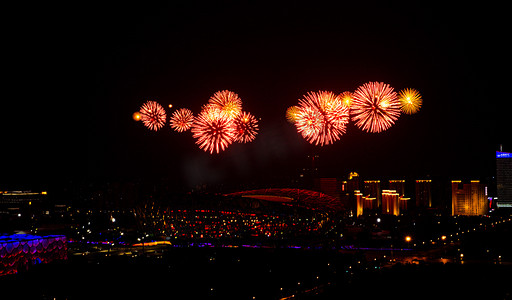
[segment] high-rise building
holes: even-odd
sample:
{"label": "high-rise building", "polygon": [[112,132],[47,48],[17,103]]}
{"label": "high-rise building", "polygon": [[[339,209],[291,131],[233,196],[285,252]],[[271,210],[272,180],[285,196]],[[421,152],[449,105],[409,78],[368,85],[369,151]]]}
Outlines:
{"label": "high-rise building", "polygon": [[352,191],[359,190],[360,190],[359,183],[360,177],[359,179],[359,174],[355,172],[351,172],[348,177],[348,180],[346,186],[346,190],[350,192]]}
{"label": "high-rise building", "polygon": [[364,181],[364,196],[367,198],[371,198],[376,199],[373,201],[375,201],[373,205],[375,210],[381,206],[381,199],[380,184],[380,180],[370,180],[368,181]]}
{"label": "high-rise building", "polygon": [[[409,202],[410,198],[406,197],[405,196],[405,180],[390,180],[389,183],[389,189],[391,190],[395,190],[397,194],[398,193],[399,197],[398,202],[398,208],[400,213],[409,209]],[[382,199],[384,203],[384,189],[383,191]]]}
{"label": "high-rise building", "polygon": [[356,190],[355,189],[354,194],[356,198],[356,206],[357,204],[356,213],[357,218],[363,214],[364,204],[364,197],[362,193],[358,190]]}
{"label": "high-rise building", "polygon": [[468,185],[459,180],[454,180],[452,183],[452,215],[460,215],[475,216],[487,214],[488,210],[487,187],[478,180],[472,180]]}
{"label": "high-rise building", "polygon": [[409,204],[410,198],[402,197],[400,197],[399,200],[399,210],[401,213],[405,211],[409,210]]}
{"label": "high-rise building", "polygon": [[496,156],[497,194],[497,208],[512,208],[512,153],[497,151]]}
{"label": "high-rise building", "polygon": [[320,192],[331,196],[336,198],[338,200],[342,199],[341,198],[341,194],[342,184],[341,180],[340,180],[336,178],[315,178],[314,182],[315,190],[316,190]]}
{"label": "high-rise building", "polygon": [[357,210],[357,201],[356,190],[360,193],[359,182],[359,174],[355,172],[351,172],[348,177],[348,180],[344,181],[341,181],[341,200],[346,209],[351,210],[349,211]]}
{"label": "high-rise building", "polygon": [[404,197],[405,195],[405,180],[389,180],[389,188],[390,190],[394,190],[398,193],[400,197]]}
{"label": "high-rise building", "polygon": [[431,180],[416,180],[415,188],[415,192],[416,198],[415,200],[417,209],[418,208],[431,208],[432,206],[431,184]]}
{"label": "high-rise building", "polygon": [[399,215],[399,202],[400,194],[395,190],[383,190],[382,193],[382,214],[391,214],[397,216]]}

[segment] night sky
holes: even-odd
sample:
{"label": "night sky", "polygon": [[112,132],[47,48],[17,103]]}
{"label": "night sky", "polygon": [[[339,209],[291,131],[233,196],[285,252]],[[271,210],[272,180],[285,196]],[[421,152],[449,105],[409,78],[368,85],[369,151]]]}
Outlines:
{"label": "night sky", "polygon": [[[494,152],[502,143],[505,151],[511,151],[509,76],[510,71],[509,34],[504,8],[480,2],[446,6],[412,3],[325,3],[270,3],[238,1],[202,4],[185,1],[180,4],[145,6],[123,4],[106,6],[89,4],[21,6],[5,8],[3,66],[5,87],[2,104],[2,172],[0,184],[42,183],[75,180],[124,180],[166,178],[177,186],[193,186],[200,184],[271,182],[296,174],[306,163],[307,155],[318,153],[321,176],[345,178],[350,171],[358,171],[364,179],[425,177],[470,178],[483,179],[494,175]],[[327,90],[335,92],[352,91],[368,81],[380,81],[391,84],[397,91],[407,87],[418,89],[423,96],[423,107],[415,116],[404,115],[387,131],[377,134],[366,133],[349,124],[346,135],[333,145],[314,147],[302,138],[285,118],[285,110],[309,91]],[[131,117],[144,101],[155,100],[165,106],[186,107],[197,113],[215,91],[226,89],[237,92],[243,101],[243,108],[260,118],[260,131],[255,141],[248,144],[233,144],[223,153],[211,155],[199,149],[190,132],[177,133],[167,126],[158,132],[149,131]]]}

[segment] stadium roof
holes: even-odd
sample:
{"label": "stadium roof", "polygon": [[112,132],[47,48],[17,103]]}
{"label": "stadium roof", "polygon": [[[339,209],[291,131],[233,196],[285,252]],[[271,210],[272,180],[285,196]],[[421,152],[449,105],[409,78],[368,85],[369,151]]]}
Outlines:
{"label": "stadium roof", "polygon": [[262,189],[243,191],[227,194],[224,196],[237,196],[251,198],[266,201],[281,202],[285,204],[290,204],[308,208],[311,209],[319,209],[329,211],[334,211],[342,209],[341,202],[336,198],[323,193],[309,190],[288,188],[271,188],[267,189]]}

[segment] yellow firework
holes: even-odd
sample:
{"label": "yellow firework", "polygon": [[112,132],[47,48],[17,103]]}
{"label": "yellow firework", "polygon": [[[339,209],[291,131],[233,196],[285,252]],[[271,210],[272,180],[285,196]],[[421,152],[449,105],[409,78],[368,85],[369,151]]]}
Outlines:
{"label": "yellow firework", "polygon": [[342,103],[342,105],[346,107],[350,107],[350,106],[352,102],[352,93],[348,91],[345,91],[340,95]]}
{"label": "yellow firework", "polygon": [[417,90],[409,88],[407,88],[399,92],[399,99],[401,103],[401,109],[404,113],[409,114],[413,114],[418,112],[422,104],[422,99],[420,94]]}
{"label": "yellow firework", "polygon": [[286,118],[289,122],[293,124],[295,123],[297,119],[297,115],[299,111],[299,107],[297,106],[292,106],[288,108],[286,112]]}

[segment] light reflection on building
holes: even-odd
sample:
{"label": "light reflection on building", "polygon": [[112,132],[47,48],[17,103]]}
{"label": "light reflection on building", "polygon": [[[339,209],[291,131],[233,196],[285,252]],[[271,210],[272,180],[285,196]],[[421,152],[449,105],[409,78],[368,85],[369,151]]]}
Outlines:
{"label": "light reflection on building", "polygon": [[485,185],[478,180],[473,180],[469,183],[464,183],[460,180],[452,180],[452,215],[460,215],[475,216],[487,214],[488,210],[487,190]]}

